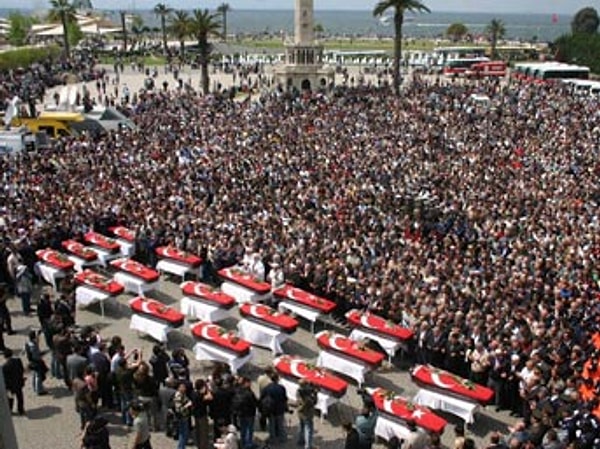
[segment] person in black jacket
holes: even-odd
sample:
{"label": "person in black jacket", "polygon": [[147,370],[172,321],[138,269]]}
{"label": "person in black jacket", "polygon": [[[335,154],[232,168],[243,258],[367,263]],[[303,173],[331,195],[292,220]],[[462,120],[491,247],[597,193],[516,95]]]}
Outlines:
{"label": "person in black jacket", "polygon": [[344,449],[360,449],[359,435],[357,430],[356,430],[351,422],[345,422],[342,426],[346,433],[346,438],[345,442]]}
{"label": "person in black jacket", "polygon": [[269,443],[284,442],[287,437],[284,420],[284,415],[287,410],[287,394],[285,388],[279,384],[279,376],[275,372],[271,377],[271,383],[264,388],[261,394],[261,407],[264,407],[268,400],[270,410],[263,410],[262,412],[267,414],[269,429]]}
{"label": "person in black jacket", "polygon": [[[16,396],[18,415],[25,415],[24,405],[23,388],[25,383],[24,372],[24,367],[20,358],[13,357],[13,351],[8,348],[3,352],[6,360],[2,368],[6,390]],[[14,399],[9,398],[9,408],[12,410]]]}
{"label": "person in black jacket", "polygon": [[213,421],[213,436],[215,440],[221,437],[221,424],[228,425],[232,423],[232,401],[234,394],[233,386],[228,382],[224,382],[222,378],[219,378],[215,380],[215,385],[212,392],[213,399],[210,405],[210,416]]}
{"label": "person in black jacket", "polygon": [[151,365],[152,369],[152,373],[155,380],[159,385],[163,385],[165,381],[169,376],[169,368],[168,364],[170,360],[169,355],[165,351],[161,344],[154,345],[152,350],[153,354],[149,360],[149,364]]}
{"label": "person in black jacket", "polygon": [[96,417],[86,423],[83,433],[81,447],[85,449],[110,449],[109,434],[107,427],[108,421],[103,417]]}
{"label": "person in black jacket", "polygon": [[239,380],[238,386],[235,392],[232,409],[237,419],[237,426],[240,431],[242,449],[251,449],[254,445],[253,440],[254,424],[258,402],[257,398],[251,388],[251,382],[249,378],[241,376]]}
{"label": "person in black jacket", "polygon": [[43,291],[38,301],[37,308],[37,314],[38,318],[44,337],[47,346],[51,351],[53,348],[52,338],[53,336],[52,324],[53,306],[51,300],[50,295],[48,291]]}

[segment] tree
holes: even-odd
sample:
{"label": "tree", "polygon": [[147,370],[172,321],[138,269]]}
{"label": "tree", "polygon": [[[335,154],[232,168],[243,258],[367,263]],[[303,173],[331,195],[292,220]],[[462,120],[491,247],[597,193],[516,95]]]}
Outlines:
{"label": "tree", "polygon": [[176,37],[180,44],[180,56],[183,61],[185,54],[185,40],[191,33],[191,20],[187,12],[182,10],[178,10],[180,11],[175,11],[174,15],[170,19],[170,30],[172,34]]}
{"label": "tree", "polygon": [[123,53],[127,52],[128,44],[127,22],[127,15],[126,11],[121,10],[120,13],[122,31],[123,49]]}
{"label": "tree", "polygon": [[446,35],[454,42],[458,41],[463,40],[468,33],[469,32],[467,26],[462,23],[453,23],[448,27],[446,31]]}
{"label": "tree", "polygon": [[221,16],[222,20],[222,37],[224,41],[227,41],[227,15],[231,10],[231,6],[227,3],[222,3],[222,4],[218,6],[217,11]]}
{"label": "tree", "polygon": [[136,47],[142,39],[142,35],[149,30],[144,24],[143,18],[137,14],[133,16],[131,26],[131,32],[134,37],[132,44],[132,49]]}
{"label": "tree", "polygon": [[209,93],[209,79],[208,66],[212,50],[212,46],[209,42],[209,36],[220,36],[219,30],[221,29],[221,24],[218,13],[212,13],[207,9],[200,10],[194,9],[190,27],[191,27],[192,35],[197,39],[199,51],[199,59],[201,71],[201,82],[202,90],[205,95]]}
{"label": "tree", "polygon": [[76,21],[75,16],[76,11],[72,4],[67,0],[51,0],[51,6],[52,8],[49,14],[49,20],[60,20],[63,28],[63,40],[65,55],[68,59],[70,56],[69,23]]}
{"label": "tree", "polygon": [[400,91],[401,79],[400,65],[402,56],[402,43],[404,18],[405,12],[430,12],[429,8],[418,0],[380,0],[376,5],[373,11],[374,17],[382,17],[388,9],[394,9],[394,15],[393,20],[395,33],[394,40],[393,84],[394,94],[399,95]]}
{"label": "tree", "polygon": [[167,32],[166,22],[173,10],[163,3],[157,3],[154,8],[154,14],[160,18],[162,36],[163,46],[163,50],[166,55],[168,53]]}
{"label": "tree", "polygon": [[489,37],[491,48],[491,54],[493,58],[497,58],[497,44],[500,39],[505,35],[506,31],[504,24],[501,20],[497,19],[493,19],[486,28],[486,31]]}
{"label": "tree", "polygon": [[574,17],[571,24],[572,33],[575,34],[579,33],[590,34],[595,34],[597,31],[600,24],[600,18],[596,9],[591,7],[587,7],[578,11]]}
{"label": "tree", "polygon": [[11,45],[16,46],[22,46],[27,43],[27,39],[31,26],[34,22],[33,18],[29,17],[17,12],[14,12],[9,14],[9,21],[10,27],[8,33],[8,41]]}

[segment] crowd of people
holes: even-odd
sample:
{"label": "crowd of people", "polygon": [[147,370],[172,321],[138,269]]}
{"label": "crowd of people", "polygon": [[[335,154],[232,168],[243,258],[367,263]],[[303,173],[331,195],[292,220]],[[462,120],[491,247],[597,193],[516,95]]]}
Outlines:
{"label": "crowd of people", "polygon": [[[141,131],[118,131],[101,138],[62,138],[48,151],[0,161],[3,189],[0,195],[0,226],[3,249],[0,277],[11,287],[18,281],[7,259],[14,252],[31,272],[37,248],[60,248],[60,241],[94,229],[104,233],[111,224],[122,223],[136,230],[137,258],[151,265],[155,264],[154,247],[170,243],[204,258],[203,279],[216,283],[215,270],[241,261],[247,254],[258,254],[268,274],[271,261],[281,262],[286,281],[335,301],[340,315],[351,308],[369,309],[415,330],[414,358],[492,386],[497,407],[523,417],[522,429],[509,436],[510,447],[597,447],[600,443],[597,395],[600,351],[592,338],[597,331],[599,280],[596,264],[600,249],[597,217],[600,131],[597,98],[572,95],[564,85],[510,82],[446,83],[416,77],[397,98],[384,88],[362,86],[337,88],[331,92],[296,96],[277,89],[253,102],[238,102],[218,96],[202,96],[191,89],[140,91],[131,107],[131,116]],[[483,105],[472,100],[473,92],[491,99]]]}

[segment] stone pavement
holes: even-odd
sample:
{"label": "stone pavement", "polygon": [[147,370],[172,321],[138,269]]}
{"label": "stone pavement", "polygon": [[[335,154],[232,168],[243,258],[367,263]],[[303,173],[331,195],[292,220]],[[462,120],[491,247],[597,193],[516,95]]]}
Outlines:
{"label": "stone pavement", "polygon": [[[50,378],[45,382],[50,394],[46,396],[33,396],[29,373],[25,390],[26,416],[12,416],[20,449],[66,449],[79,448],[79,420],[74,408],[73,398],[61,381]],[[127,349],[142,348],[145,360],[149,357],[153,343],[151,339],[129,330],[130,311],[126,303],[131,296],[121,295],[116,302],[107,302],[105,318],[101,316],[98,304],[77,311],[77,321],[78,325],[91,325],[98,329],[107,341],[114,335],[122,336]],[[341,425],[344,421],[353,420],[362,403],[352,382],[347,394],[340,403],[333,406],[328,417],[322,422],[315,420],[315,446],[320,449],[343,448],[344,436]],[[398,367],[401,363],[396,361],[394,366],[383,367],[367,379],[366,386],[379,386],[391,389],[407,397],[412,397],[416,392],[416,387],[410,380],[406,366]],[[505,432],[508,424],[512,424],[513,418],[509,418],[507,412],[496,413],[491,406],[477,416],[476,422],[467,433],[478,441],[478,448],[489,442],[489,433],[495,430]],[[28,331],[38,326],[37,317],[23,317],[16,299],[11,299],[8,304],[13,314],[14,328],[18,334],[6,338],[7,346],[21,352],[21,357],[25,358],[23,350]],[[299,355],[313,361],[317,358],[318,348],[306,322],[283,346],[286,353]],[[185,347],[192,362],[192,378],[209,375],[211,362],[194,360],[191,350],[193,342],[187,322],[182,328],[170,334],[168,345],[169,350],[179,346]],[[128,449],[129,428],[120,425],[116,413],[107,413],[110,423],[111,445],[113,449]],[[182,296],[177,282],[162,278],[160,291],[148,295],[174,306]],[[261,370],[273,361],[270,351],[256,348],[254,360],[240,371],[255,380]],[[295,434],[297,430],[297,416],[289,413],[286,417],[291,437],[286,444],[275,448],[290,449],[295,447]],[[153,433],[152,440],[154,448],[175,448],[177,443],[161,433]],[[461,421],[457,418],[440,413],[450,423],[443,435],[443,442],[450,447],[453,440],[453,425]],[[233,330],[239,317],[237,309],[232,309],[230,318],[223,322],[224,327]],[[260,444],[266,437],[266,433],[258,431],[255,436]],[[50,358],[48,353],[46,358],[49,365]]]}

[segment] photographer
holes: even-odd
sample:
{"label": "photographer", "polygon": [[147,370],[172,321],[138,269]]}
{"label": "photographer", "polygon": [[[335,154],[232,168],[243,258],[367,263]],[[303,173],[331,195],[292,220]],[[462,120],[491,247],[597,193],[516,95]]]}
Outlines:
{"label": "photographer", "polygon": [[305,379],[301,379],[298,391],[298,405],[297,409],[299,421],[299,432],[297,442],[298,446],[302,446],[306,449],[311,449],[313,445],[314,424],[313,420],[315,412],[315,408],[317,401],[317,390],[312,384]]}
{"label": "photographer", "polygon": [[374,432],[378,414],[374,407],[363,407],[361,413],[356,417],[355,424],[356,429],[359,435],[359,441],[360,449],[371,449],[372,446],[375,439],[375,434]]}
{"label": "photographer", "polygon": [[25,346],[25,350],[29,364],[28,367],[33,373],[33,386],[34,390],[37,395],[46,395],[47,393],[44,387],[43,383],[46,378],[48,368],[45,362],[42,358],[38,342],[39,338],[39,331],[33,330],[29,332],[29,340]]}

